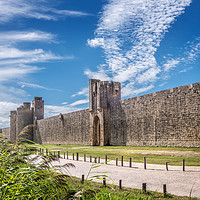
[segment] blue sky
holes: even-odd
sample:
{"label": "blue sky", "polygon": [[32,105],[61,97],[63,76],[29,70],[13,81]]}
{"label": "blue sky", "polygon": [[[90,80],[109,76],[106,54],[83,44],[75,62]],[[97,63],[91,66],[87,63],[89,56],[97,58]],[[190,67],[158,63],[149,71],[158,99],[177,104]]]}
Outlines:
{"label": "blue sky", "polygon": [[90,78],[113,81],[118,81],[122,83],[122,99],[128,98],[192,83],[200,81],[200,0],[194,0],[92,0],[28,0],[0,0],[0,127],[9,127],[9,112],[16,109],[19,105],[26,101],[30,102],[36,96],[42,96],[45,101],[45,118],[57,114],[70,112],[88,107],[88,83]]}

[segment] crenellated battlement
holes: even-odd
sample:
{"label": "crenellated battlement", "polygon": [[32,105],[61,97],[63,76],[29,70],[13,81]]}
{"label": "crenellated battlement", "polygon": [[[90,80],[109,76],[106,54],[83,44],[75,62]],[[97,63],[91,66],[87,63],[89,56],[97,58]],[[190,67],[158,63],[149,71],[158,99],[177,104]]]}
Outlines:
{"label": "crenellated battlement", "polygon": [[188,85],[176,87],[172,89],[168,89],[156,92],[156,93],[145,94],[145,95],[134,97],[122,100],[122,104],[125,104],[131,102],[135,102],[139,101],[143,102],[148,101],[151,99],[162,98],[167,98],[182,94],[183,94],[183,96],[187,94],[198,93],[200,94],[200,82],[196,82],[198,83],[193,83],[192,85]]}
{"label": "crenellated battlement", "polygon": [[119,82],[115,82],[101,81],[97,79],[90,79],[89,84],[89,108],[92,112],[93,111],[103,108],[104,109],[109,108],[110,103],[114,101],[118,101],[121,100],[121,85]]}

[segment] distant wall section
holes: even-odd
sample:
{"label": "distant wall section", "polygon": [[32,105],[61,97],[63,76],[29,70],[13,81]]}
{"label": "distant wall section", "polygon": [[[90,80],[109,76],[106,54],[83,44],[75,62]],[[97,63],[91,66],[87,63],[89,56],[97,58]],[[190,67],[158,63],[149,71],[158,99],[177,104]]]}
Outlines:
{"label": "distant wall section", "polygon": [[89,131],[90,127],[90,119],[89,110],[87,109],[88,110],[83,110],[66,114],[62,114],[52,117],[44,119],[38,120],[37,123],[37,128],[34,133],[34,141],[38,143],[53,144],[65,144],[86,145],[90,145],[90,135]]}
{"label": "distant wall section", "polygon": [[110,120],[111,128],[111,145],[117,145],[124,144],[132,146],[175,146],[196,147],[200,147],[200,83],[194,83],[196,84],[183,86],[138,97],[123,100],[121,104],[111,104],[111,116]]}
{"label": "distant wall section", "polygon": [[5,136],[2,137],[7,140],[10,140],[10,128],[2,128],[4,129],[0,129],[0,133]]}

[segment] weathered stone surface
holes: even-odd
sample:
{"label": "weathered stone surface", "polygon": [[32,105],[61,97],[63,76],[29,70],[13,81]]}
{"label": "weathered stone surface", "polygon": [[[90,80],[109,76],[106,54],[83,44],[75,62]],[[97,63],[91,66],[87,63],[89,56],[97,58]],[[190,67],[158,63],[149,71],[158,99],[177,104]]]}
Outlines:
{"label": "weathered stone surface", "polygon": [[35,127],[35,125],[34,124],[30,124],[30,125],[25,126],[21,131],[17,138],[17,142],[23,142],[30,143],[28,142],[33,141],[33,130]]}
{"label": "weathered stone surface", "polygon": [[55,144],[79,144],[89,145],[90,143],[89,126],[90,128],[89,114],[89,110],[87,109],[88,110],[84,110],[56,116],[40,120],[37,121],[37,129],[35,130],[34,137],[34,141],[38,143]]}
{"label": "weathered stone surface", "polygon": [[196,84],[179,87],[172,89],[158,92],[154,94],[150,94],[138,97],[123,100],[121,104],[111,104],[111,119],[110,117],[112,139],[111,142],[112,145],[120,145],[121,141],[124,141],[126,145],[139,146],[186,146],[195,147],[200,146],[200,83],[194,83]]}

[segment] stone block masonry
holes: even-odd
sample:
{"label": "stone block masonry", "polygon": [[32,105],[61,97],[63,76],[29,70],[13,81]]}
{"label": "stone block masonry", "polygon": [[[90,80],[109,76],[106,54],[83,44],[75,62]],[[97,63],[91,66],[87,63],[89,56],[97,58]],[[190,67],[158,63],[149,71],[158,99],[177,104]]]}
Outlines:
{"label": "stone block masonry", "polygon": [[37,121],[37,127],[34,134],[34,141],[38,143],[53,144],[64,144],[89,145],[90,143],[89,126],[90,128],[89,114],[89,110],[82,110],[80,111],[74,112],[66,114],[62,114],[52,117],[40,120]]}
{"label": "stone block masonry", "polygon": [[200,83],[196,83],[192,85],[188,85],[158,92],[138,97],[123,100],[121,104],[111,104],[111,131],[112,145],[120,145],[122,140],[126,145],[135,146],[175,146],[196,147],[200,147]]}
{"label": "stone block masonry", "polygon": [[35,97],[31,109],[30,103],[26,103],[15,111],[11,111],[10,125],[10,129],[6,130],[6,134],[10,140],[14,142],[22,128],[29,124],[35,124],[32,135],[33,141],[38,143],[57,144],[98,145],[116,145],[139,146],[169,146],[192,147],[200,147],[200,82],[167,90],[127,99],[121,101],[121,84],[117,82],[100,81],[92,78],[89,82],[89,109],[79,111],[66,114],[62,114],[52,117],[44,119],[44,102],[41,97]]}

